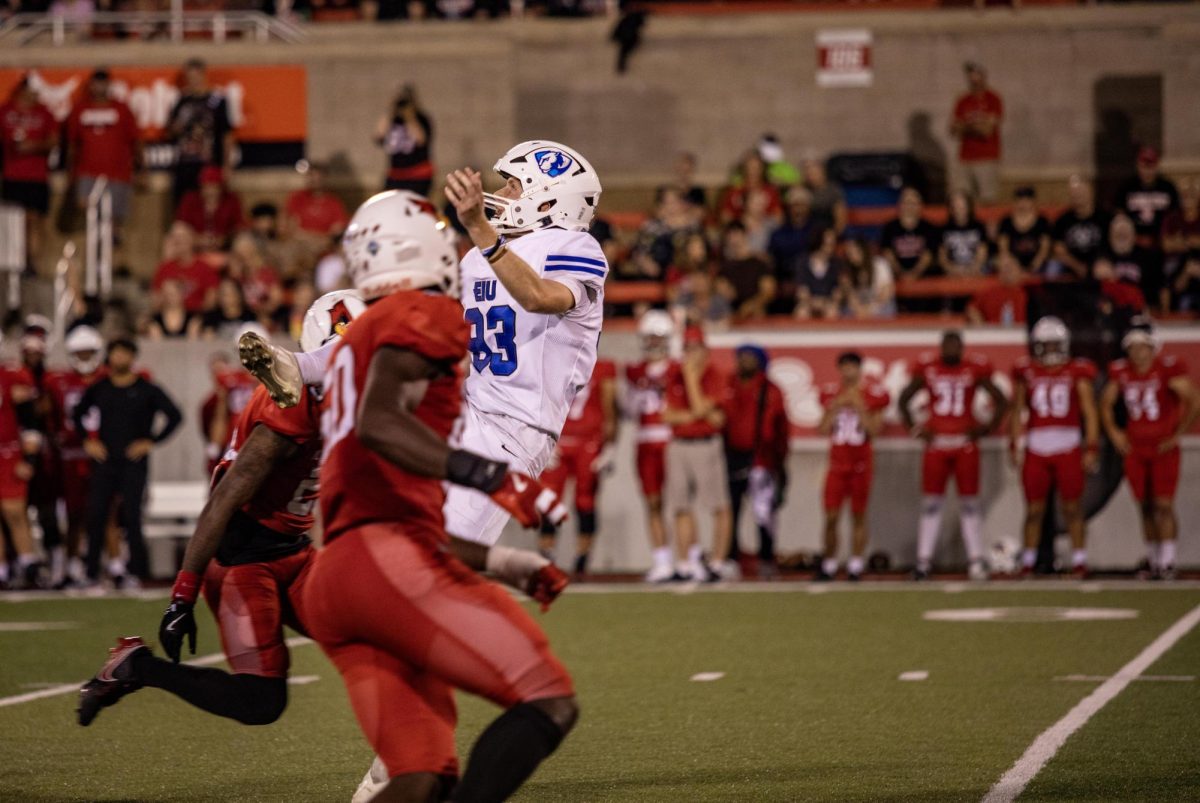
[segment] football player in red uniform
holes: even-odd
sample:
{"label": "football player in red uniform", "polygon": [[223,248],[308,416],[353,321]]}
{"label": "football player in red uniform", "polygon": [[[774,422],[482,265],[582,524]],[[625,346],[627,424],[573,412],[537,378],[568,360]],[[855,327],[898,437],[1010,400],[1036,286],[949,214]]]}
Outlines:
{"label": "football player in red uniform", "polygon": [[[987,573],[982,544],[982,512],[978,498],[980,475],[979,439],[996,430],[1005,413],[1007,401],[992,379],[993,367],[987,358],[978,354],[965,354],[961,332],[951,330],[943,334],[939,353],[924,355],[911,367],[912,378],[899,397],[900,415],[907,429],[925,443],[922,467],[922,502],[918,533],[917,564],[913,578],[923,580],[929,576],[941,524],[944,496],[948,481],[953,476],[959,500],[961,533],[969,561],[969,574],[972,579],[986,579]],[[973,406],[977,388],[984,391],[991,399],[991,418],[983,424],[976,419]],[[916,424],[912,410],[912,399],[923,389],[929,393],[928,416],[923,424]]]}
{"label": "football player in red uniform", "polygon": [[[1022,554],[1022,573],[1032,574],[1048,495],[1052,486],[1056,489],[1073,548],[1072,570],[1079,578],[1087,575],[1085,521],[1081,501],[1086,473],[1094,472],[1098,466],[1099,425],[1092,383],[1096,375],[1095,365],[1086,359],[1071,359],[1069,349],[1069,330],[1060,319],[1048,315],[1034,325],[1030,336],[1033,356],[1019,359],[1013,369],[1013,398],[1010,419],[1010,452],[1014,465],[1021,466],[1023,487],[1027,503],[1024,531],[1025,548]],[[1027,429],[1024,460],[1019,459],[1020,440]]]}
{"label": "football player in red uniform", "polygon": [[67,530],[64,547],[51,551],[51,578],[55,585],[61,587],[81,582],[84,577],[81,549],[85,524],[87,491],[92,462],[83,448],[83,435],[76,430],[74,419],[75,408],[89,385],[102,376],[106,345],[104,340],[93,327],[79,326],[69,331],[64,343],[70,369],[50,372],[46,379],[46,388],[51,404],[54,435],[60,460],[61,493],[67,517]]}
{"label": "football player in red uniform", "polygon": [[[578,531],[574,569],[576,577],[584,575],[596,531],[596,497],[601,476],[612,466],[611,452],[617,433],[616,366],[612,361],[601,359],[595,365],[590,381],[576,396],[570,408],[552,460],[538,479],[561,496],[568,478],[574,478]],[[539,546],[542,554],[550,560],[554,548],[556,528],[548,522],[544,522]]]}
{"label": "football player in red uniform", "polygon": [[213,391],[202,405],[200,419],[204,439],[207,470],[210,475],[217,467],[230,443],[235,425],[258,385],[257,380],[238,363],[231,364],[225,354],[215,354],[210,361],[213,383]]}
{"label": "football player in red uniform", "polygon": [[848,580],[859,580],[863,571],[868,537],[866,516],[873,471],[873,456],[871,439],[881,431],[883,412],[891,401],[885,389],[862,378],[862,356],[856,352],[845,352],[836,359],[841,382],[824,385],[819,392],[824,413],[818,427],[819,433],[830,436],[829,466],[825,481],[823,496],[825,514],[824,535],[824,556],[817,573],[817,580],[833,579],[838,571],[838,526],[843,505],[849,501],[852,517],[852,555],[847,564]]}
{"label": "football player in red uniform", "polygon": [[[17,576],[27,585],[36,585],[42,573],[43,565],[34,543],[27,511],[28,483],[34,472],[34,465],[39,459],[43,439],[34,428],[36,417],[33,406],[36,393],[33,379],[25,369],[6,365],[0,367],[0,509],[16,559]],[[10,576],[2,544],[0,544],[0,590],[19,579]]]}
{"label": "football player in red uniform", "polygon": [[[1132,493],[1142,509],[1143,529],[1151,577],[1173,579],[1177,531],[1174,501],[1180,473],[1180,440],[1200,415],[1200,395],[1188,376],[1186,364],[1173,357],[1159,355],[1160,345],[1149,328],[1134,328],[1122,340],[1129,359],[1116,361],[1109,367],[1109,379],[1102,393],[1100,407],[1101,419],[1111,442],[1124,459],[1124,468]],[[1124,401],[1126,424],[1123,429],[1117,422],[1114,409],[1119,398]]]}
{"label": "football player in red uniform", "polygon": [[665,485],[665,457],[666,447],[671,438],[671,427],[664,420],[666,381],[672,362],[669,357],[670,340],[675,328],[671,315],[661,310],[648,310],[639,318],[638,327],[643,360],[626,366],[626,407],[638,419],[636,464],[638,475],[647,510],[647,522],[654,564],[646,576],[647,582],[666,582],[675,575],[673,555],[668,543],[663,506],[663,493]]}
{"label": "football player in red uniform", "polygon": [[[533,620],[507,592],[477,575],[449,551],[443,516],[444,481],[481,491],[527,526],[537,526],[543,514],[559,520],[566,513],[552,491],[501,463],[449,446],[445,440],[462,409],[462,368],[470,333],[456,296],[457,268],[452,247],[421,197],[395,190],[372,197],[356,213],[343,240],[350,277],[372,304],[347,332],[333,353],[325,379],[323,480],[320,491],[326,545],[315,561],[304,590],[303,604],[309,631],[342,673],[356,716],[391,778],[374,799],[418,801],[449,798],[462,802],[507,799],[556,747],[574,724],[578,711],[570,678]],[[507,709],[478,738],[460,782],[455,747],[455,686],[481,696]],[[490,568],[513,560],[513,549],[475,544]]]}

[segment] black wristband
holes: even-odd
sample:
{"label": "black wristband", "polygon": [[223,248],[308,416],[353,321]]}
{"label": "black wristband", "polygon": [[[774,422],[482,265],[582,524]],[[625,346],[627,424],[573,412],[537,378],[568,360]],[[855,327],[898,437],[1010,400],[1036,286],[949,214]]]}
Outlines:
{"label": "black wristband", "polygon": [[449,482],[459,485],[476,489],[489,494],[499,489],[503,483],[507,470],[507,463],[491,460],[465,450],[452,450],[448,457],[446,468],[446,477]]}

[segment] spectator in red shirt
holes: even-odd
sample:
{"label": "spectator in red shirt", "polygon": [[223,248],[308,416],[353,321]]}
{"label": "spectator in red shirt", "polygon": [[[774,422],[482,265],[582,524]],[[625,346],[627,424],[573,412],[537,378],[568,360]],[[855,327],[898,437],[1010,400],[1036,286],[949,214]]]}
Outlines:
{"label": "spectator in red shirt", "polygon": [[240,233],[234,238],[227,268],[228,275],[240,285],[247,304],[263,322],[269,321],[282,302],[282,291],[279,273],[267,260],[254,234],[248,231]]}
{"label": "spectator in red shirt", "polygon": [[106,68],[99,68],[90,76],[85,97],[73,107],[66,121],[67,161],[78,207],[85,208],[96,181],[104,176],[111,200],[114,226],[119,228],[129,216],[134,172],[142,163],[142,150],[139,132],[133,114],[125,103],[109,96],[110,74]]}
{"label": "spectator in red shirt", "polygon": [[229,247],[232,237],[244,225],[241,202],[237,195],[226,187],[222,170],[214,165],[209,165],[200,170],[199,189],[185,193],[176,212],[176,220],[186,223],[198,234],[200,251],[222,251]]}
{"label": "spectator in red shirt", "polygon": [[26,256],[30,266],[36,266],[41,257],[44,219],[49,207],[49,155],[59,143],[59,126],[50,111],[40,101],[27,75],[16,88],[10,100],[0,107],[0,150],[3,182],[0,188],[0,199],[24,209],[26,224]]}
{"label": "spectator in red shirt", "polygon": [[726,400],[725,451],[733,524],[729,555],[730,560],[739,560],[740,552],[737,530],[743,498],[748,494],[752,513],[759,533],[758,570],[759,577],[774,577],[778,574],[774,548],[778,511],[783,499],[786,482],[786,461],[788,453],[788,423],[782,390],[767,378],[768,353],[761,346],[744,344],[736,351],[736,375],[731,378],[731,386]]}
{"label": "spectator in red shirt", "polygon": [[1003,105],[1000,97],[988,87],[985,69],[977,63],[969,62],[964,66],[969,90],[956,100],[949,133],[960,140],[959,159],[961,173],[956,188],[966,190],[980,201],[991,202],[998,196],[998,165],[1001,153],[1000,125],[1003,117]]}
{"label": "spectator in red shirt", "polygon": [[162,308],[161,291],[165,282],[174,280],[180,284],[185,308],[189,313],[200,313],[212,307],[215,301],[216,289],[219,283],[219,271],[196,254],[194,233],[186,223],[176,222],[165,237],[163,248],[163,260],[156,269],[152,284],[156,308]]}
{"label": "spectator in red shirt", "polygon": [[289,194],[285,209],[286,215],[285,222],[289,234],[310,235],[324,243],[344,230],[349,220],[346,209],[341,200],[326,188],[326,171],[323,165],[313,163],[308,165],[305,174],[306,187]]}
{"label": "spectator in red shirt", "polygon": [[1024,284],[1024,275],[1020,265],[1011,254],[1004,254],[997,257],[997,275],[998,283],[977,292],[969,302],[966,311],[968,319],[972,324],[1000,324],[1007,326],[1026,323],[1027,318],[1028,296]]}
{"label": "spectator in red shirt", "polygon": [[751,151],[744,158],[735,177],[734,184],[724,192],[719,205],[720,222],[726,224],[736,220],[740,221],[752,206],[751,199],[759,196],[758,201],[753,204],[754,208],[777,225],[782,218],[782,207],[778,190],[766,180],[766,164],[757,152]]}
{"label": "spectator in red shirt", "polygon": [[684,334],[684,356],[681,364],[671,364],[666,380],[664,422],[672,426],[672,438],[666,450],[666,504],[669,513],[674,513],[676,541],[679,559],[677,572],[683,580],[710,581],[718,578],[705,563],[697,538],[694,509],[704,505],[713,515],[714,529],[711,559],[723,576],[736,570],[727,561],[731,529],[729,489],[720,434],[726,419],[722,404],[729,383],[710,360],[701,328],[692,326]]}

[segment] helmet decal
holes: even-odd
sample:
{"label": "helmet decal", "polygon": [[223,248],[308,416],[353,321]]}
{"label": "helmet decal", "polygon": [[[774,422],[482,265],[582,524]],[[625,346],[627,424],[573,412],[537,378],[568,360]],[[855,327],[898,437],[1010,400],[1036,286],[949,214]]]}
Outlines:
{"label": "helmet decal", "polygon": [[574,161],[566,154],[557,150],[542,150],[534,154],[540,170],[545,174],[553,178],[564,174],[573,167]]}

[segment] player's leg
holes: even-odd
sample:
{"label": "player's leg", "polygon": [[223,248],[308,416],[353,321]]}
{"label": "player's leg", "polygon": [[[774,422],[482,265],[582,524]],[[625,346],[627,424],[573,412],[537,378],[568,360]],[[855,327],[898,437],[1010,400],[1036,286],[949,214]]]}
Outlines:
{"label": "player's leg", "polygon": [[1181,451],[1177,448],[1170,452],[1158,456],[1152,463],[1150,489],[1153,501],[1157,532],[1160,539],[1159,552],[1160,561],[1159,572],[1162,579],[1174,579],[1178,525],[1174,503],[1180,473]]}
{"label": "player's leg", "polygon": [[1160,547],[1153,498],[1150,492],[1151,473],[1148,469],[1148,462],[1143,454],[1133,451],[1124,457],[1123,465],[1125,477],[1128,481],[1131,492],[1139,508],[1146,551],[1147,566],[1151,577],[1156,576],[1160,566]]}
{"label": "player's leg", "polygon": [[922,497],[918,529],[916,570],[914,572],[914,579],[919,580],[927,579],[930,573],[941,525],[945,491],[951,461],[948,452],[926,447],[922,460]]}
{"label": "player's leg", "polygon": [[737,564],[729,560],[730,545],[732,530],[732,521],[727,471],[723,446],[720,438],[699,442],[696,452],[697,461],[694,468],[696,479],[696,499],[706,502],[713,516],[713,544],[710,564],[719,576],[725,579],[734,579],[739,575],[740,569]]}
{"label": "player's leg", "polygon": [[599,483],[599,477],[593,466],[599,455],[603,444],[593,443],[581,448],[572,465],[575,482],[575,502],[578,526],[574,572],[577,578],[586,574],[589,560],[597,529],[596,508],[596,499]]}
{"label": "player's leg", "polygon": [[1045,513],[1046,501],[1052,481],[1047,457],[1026,452],[1022,469],[1022,484],[1026,502],[1026,509],[1023,527],[1024,543],[1021,560],[1022,575],[1032,574],[1037,554],[1037,546],[1041,536],[1042,523]]}
{"label": "player's leg", "polygon": [[[561,497],[564,491],[567,479],[571,472],[566,451],[559,447],[539,478],[543,485],[553,490],[555,494]],[[540,531],[538,542],[538,552],[554,563],[554,555],[557,536],[557,528],[547,520],[543,520]]]}
{"label": "player's leg", "polygon": [[823,493],[824,522],[823,535],[823,555],[816,579],[821,580],[834,579],[838,570],[838,528],[842,507],[849,494],[848,472],[832,466],[827,471]]}
{"label": "player's leg", "polygon": [[982,506],[979,500],[980,482],[980,456],[976,444],[970,444],[956,453],[954,468],[955,483],[959,498],[961,534],[968,559],[968,569],[969,577],[974,580],[987,579],[988,574],[984,556],[982,526],[983,528],[983,515]]}
{"label": "player's leg", "polygon": [[1062,513],[1072,545],[1072,572],[1081,577],[1087,575],[1086,524],[1082,504],[1082,496],[1084,488],[1084,474],[1082,466],[1082,454],[1078,449],[1064,454],[1055,456],[1054,463],[1055,482],[1061,504]]}
{"label": "player's leg", "polygon": [[65,541],[68,562],[67,577],[69,582],[74,583],[83,579],[83,568],[81,560],[83,538],[85,530],[88,478],[90,473],[88,463],[81,460],[64,461],[64,500],[67,517],[67,529]]}
{"label": "player's leg", "polygon": [[25,498],[1,498],[0,503],[0,512],[9,531],[16,556],[16,565],[20,576],[25,576],[35,572],[40,562],[32,536]]}
{"label": "player's leg", "polygon": [[647,510],[647,525],[652,553],[652,567],[645,579],[650,582],[662,582],[670,579],[674,573],[672,552],[668,544],[663,501],[663,490],[665,486],[665,444],[647,443],[638,445],[636,460],[638,474]]}
{"label": "player's leg", "polygon": [[865,558],[869,537],[867,523],[867,514],[870,491],[873,475],[873,466],[868,463],[851,476],[852,549],[852,553],[847,565],[848,579],[855,581],[860,579],[865,567]]}
{"label": "player's leg", "polygon": [[759,534],[758,571],[760,577],[773,578],[778,575],[775,553],[775,539],[777,530],[778,508],[777,499],[778,489],[776,476],[762,466],[756,466],[750,469],[748,480],[748,491],[753,517]]}
{"label": "player's leg", "polygon": [[99,583],[101,560],[104,550],[112,501],[117,492],[118,471],[106,462],[94,464],[87,496],[86,517],[87,545],[86,568],[87,579],[91,583]]}
{"label": "player's leg", "polygon": [[667,447],[667,480],[666,499],[674,521],[677,565],[676,574],[689,579],[707,579],[707,572],[703,565],[701,550],[697,539],[695,518],[692,510],[694,481],[692,470],[691,444],[673,440]]}

